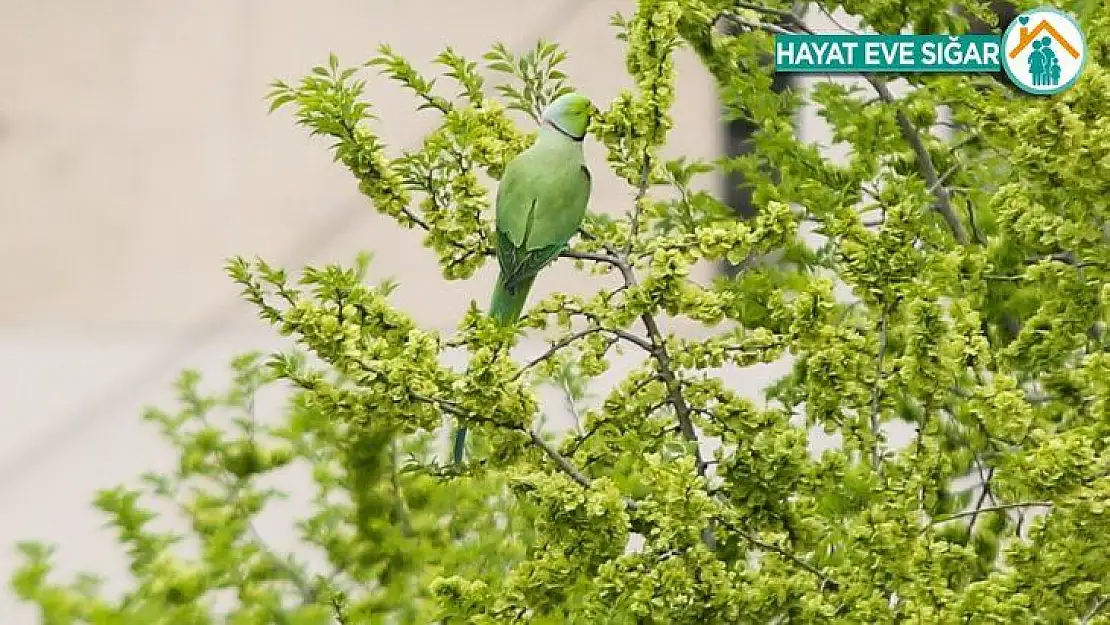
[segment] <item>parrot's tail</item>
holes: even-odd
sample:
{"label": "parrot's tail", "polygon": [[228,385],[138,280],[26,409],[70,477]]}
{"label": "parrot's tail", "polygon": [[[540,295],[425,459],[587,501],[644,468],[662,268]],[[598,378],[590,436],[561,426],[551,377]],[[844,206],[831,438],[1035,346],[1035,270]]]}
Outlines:
{"label": "parrot's tail", "polygon": [[[491,299],[489,315],[503,325],[509,325],[518,319],[523,309],[534,280],[534,276],[523,281],[511,292],[505,288],[501,276],[499,276]],[[459,465],[463,459],[467,434],[467,427],[460,425],[455,433],[452,454],[452,458],[455,465]]]}
{"label": "parrot's tail", "polygon": [[503,325],[509,325],[518,319],[523,309],[534,280],[534,277],[521,281],[511,292],[505,288],[501,277],[499,276],[492,296],[489,315]]}

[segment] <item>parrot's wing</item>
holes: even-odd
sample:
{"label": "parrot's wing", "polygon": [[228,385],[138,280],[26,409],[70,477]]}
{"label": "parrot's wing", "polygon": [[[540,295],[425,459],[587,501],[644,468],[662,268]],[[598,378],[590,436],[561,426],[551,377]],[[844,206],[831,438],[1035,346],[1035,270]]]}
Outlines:
{"label": "parrot's wing", "polygon": [[505,288],[511,292],[517,285],[535,275],[560,254],[581,223],[592,185],[591,175],[584,165],[573,171],[573,178],[562,180],[526,181],[521,174],[511,168],[506,171],[497,194],[497,253]]}
{"label": "parrot's wing", "polygon": [[503,282],[507,291],[513,292],[520,283],[535,275],[558,255],[565,248],[565,243],[545,247],[540,249],[522,253],[519,248],[514,248],[511,242],[504,233],[499,233],[499,260],[502,272]]}

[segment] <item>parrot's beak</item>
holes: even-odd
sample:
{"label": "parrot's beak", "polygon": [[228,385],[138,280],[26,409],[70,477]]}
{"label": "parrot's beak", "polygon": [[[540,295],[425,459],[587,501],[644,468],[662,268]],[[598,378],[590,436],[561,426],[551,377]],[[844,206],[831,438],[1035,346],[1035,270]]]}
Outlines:
{"label": "parrot's beak", "polygon": [[587,111],[587,116],[590,121],[596,121],[599,117],[601,113],[600,109],[595,105],[591,103]]}

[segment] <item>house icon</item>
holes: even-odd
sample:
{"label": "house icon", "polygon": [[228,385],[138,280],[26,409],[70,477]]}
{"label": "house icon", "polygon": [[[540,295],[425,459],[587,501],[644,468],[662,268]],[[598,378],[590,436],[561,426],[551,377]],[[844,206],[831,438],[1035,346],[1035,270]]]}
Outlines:
{"label": "house icon", "polygon": [[1078,23],[1066,13],[1048,6],[1024,12],[1008,25],[1002,37],[1003,53],[1000,64],[1015,86],[1028,93],[1036,95],[1053,95],[1070,88],[1080,76],[1088,55],[1084,34]]}
{"label": "house icon", "polygon": [[1008,53],[1009,59],[1014,59],[1031,43],[1043,32],[1050,36],[1071,56],[1077,60],[1080,58],[1080,52],[1069,42],[1050,24],[1045,20],[1042,19],[1031,31],[1025,26],[1021,26],[1019,33],[1019,43]]}

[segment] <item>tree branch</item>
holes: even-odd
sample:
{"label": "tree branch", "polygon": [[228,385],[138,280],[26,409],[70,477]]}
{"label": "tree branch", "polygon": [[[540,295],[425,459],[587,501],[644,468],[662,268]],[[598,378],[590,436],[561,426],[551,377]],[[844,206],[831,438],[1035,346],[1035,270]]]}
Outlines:
{"label": "tree branch", "polygon": [[[680,431],[685,439],[693,445],[697,472],[703,479],[707,478],[707,464],[702,455],[700,448],[700,442],[691,417],[692,412],[682,393],[680,383],[671,365],[670,356],[667,352],[663,336],[653,316],[646,312],[641,315],[641,320],[645,327],[650,341],[649,353],[654,357],[659,369],[659,376],[668,389],[668,399],[674,408],[679,424]],[[632,288],[638,284],[635,274],[626,256],[613,256],[614,264],[621,273],[626,287]],[[702,531],[703,540],[710,549],[715,549],[716,543],[711,524]]]}
{"label": "tree branch", "polygon": [[[896,109],[895,116],[904,140],[909,143],[914,152],[919,169],[935,199],[934,209],[943,217],[958,242],[966,246],[969,242],[968,236],[953,208],[949,194],[938,174],[936,167],[923,142],[917,129],[901,109]],[[862,75],[886,103],[892,103],[896,101],[884,82],[868,74]]]}

